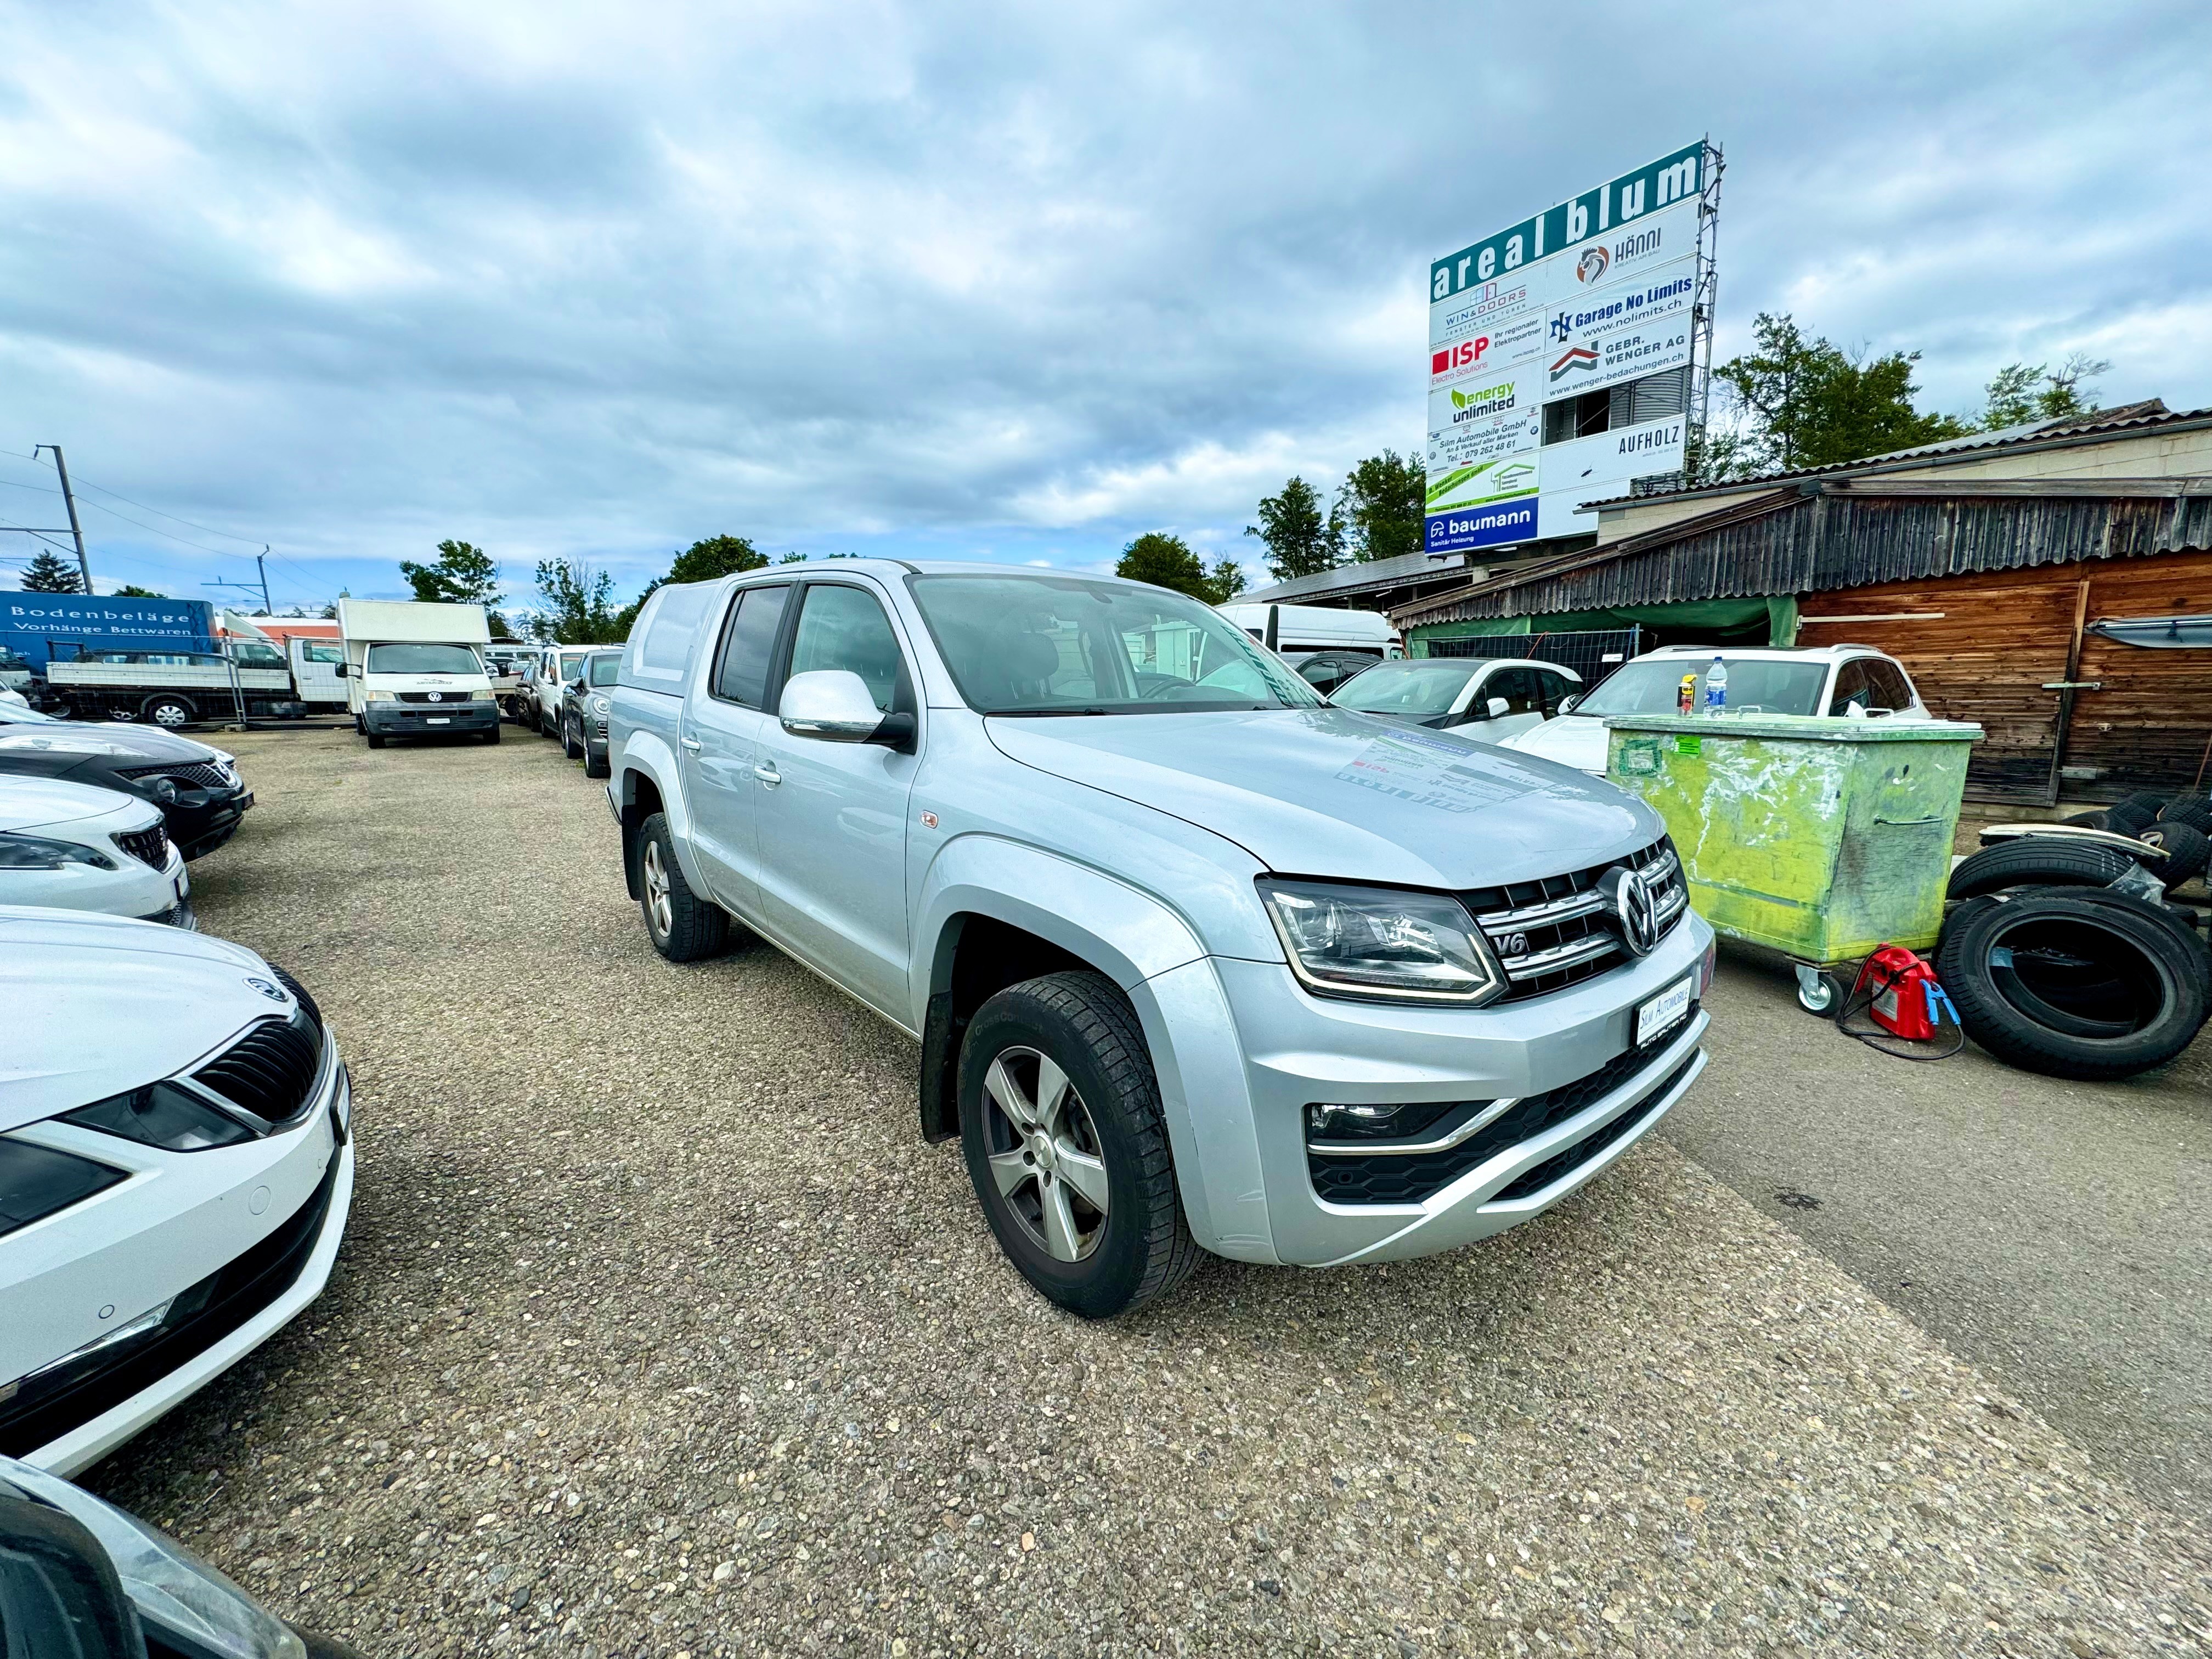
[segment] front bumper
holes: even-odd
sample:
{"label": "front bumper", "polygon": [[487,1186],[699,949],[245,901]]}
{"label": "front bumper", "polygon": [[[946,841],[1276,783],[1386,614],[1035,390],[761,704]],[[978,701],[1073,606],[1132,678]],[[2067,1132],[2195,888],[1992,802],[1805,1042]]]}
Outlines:
{"label": "front bumper", "polygon": [[[1479,1011],[1445,1011],[1316,999],[1300,990],[1285,964],[1213,959],[1242,1042],[1256,1156],[1266,1192],[1267,1224],[1275,1260],[1310,1266],[1402,1259],[1451,1249],[1498,1233],[1550,1207],[1613,1164],[1670,1109],[1705,1066],[1701,1038],[1711,1019],[1694,1006],[1686,1024],[1656,1036],[1632,1073],[1565,1119],[1494,1152],[1418,1202],[1335,1204],[1318,1195],[1310,1165],[1304,1115],[1308,1105],[1519,1099],[1567,1089],[1633,1050],[1637,1009],[1664,991],[1700,974],[1711,930],[1692,914],[1674,927],[1648,958],[1549,995]],[[1566,1155],[1588,1143],[1588,1156]]]}
{"label": "front bumper", "polygon": [[246,813],[256,804],[252,791],[242,787],[230,789],[185,792],[178,802],[162,807],[167,835],[186,860],[197,860],[222,845],[236,832]]}
{"label": "front bumper", "polygon": [[459,732],[480,732],[496,729],[501,720],[497,704],[483,702],[433,704],[370,703],[364,706],[363,717],[366,732],[380,736],[426,736]]}
{"label": "front bumper", "polygon": [[0,1401],[0,1450],[64,1477],[90,1466],[206,1385],[297,1316],[325,1288],[343,1237],[354,1186],[350,1084],[334,1039],[325,1034],[325,1060],[309,1106],[289,1127],[241,1146],[179,1155],[134,1146],[73,1127],[48,1121],[17,1134],[131,1169],[131,1179],[0,1242],[0,1376],[21,1378],[167,1300],[209,1288],[198,1310],[144,1345],[120,1345],[114,1361],[70,1378],[66,1389]]}

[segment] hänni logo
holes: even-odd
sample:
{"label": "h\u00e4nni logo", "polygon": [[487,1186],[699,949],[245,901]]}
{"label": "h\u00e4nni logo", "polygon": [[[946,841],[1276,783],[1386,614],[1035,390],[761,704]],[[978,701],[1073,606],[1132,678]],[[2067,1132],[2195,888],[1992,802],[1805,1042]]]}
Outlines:
{"label": "h\u00e4nni logo", "polygon": [[1577,264],[1576,273],[1577,281],[1585,284],[1595,282],[1602,277],[1610,263],[1610,256],[1603,246],[1594,246],[1584,250]]}

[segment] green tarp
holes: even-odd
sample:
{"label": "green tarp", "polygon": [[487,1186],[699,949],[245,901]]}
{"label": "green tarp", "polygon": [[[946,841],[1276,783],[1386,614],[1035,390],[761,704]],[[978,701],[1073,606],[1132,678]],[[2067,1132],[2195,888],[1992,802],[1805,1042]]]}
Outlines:
{"label": "green tarp", "polygon": [[1717,634],[1740,634],[1764,623],[1769,646],[1794,646],[1799,622],[1797,601],[1794,596],[1708,600],[1547,615],[1477,619],[1415,627],[1406,644],[1409,655],[1425,656],[1431,640],[1625,629],[1632,626],[1680,630],[1710,630]]}

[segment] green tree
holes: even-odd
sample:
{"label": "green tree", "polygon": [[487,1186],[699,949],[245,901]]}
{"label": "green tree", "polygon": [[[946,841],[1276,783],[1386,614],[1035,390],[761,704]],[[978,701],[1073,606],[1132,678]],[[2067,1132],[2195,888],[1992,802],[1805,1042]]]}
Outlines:
{"label": "green tree", "polygon": [[2087,414],[2094,407],[2093,380],[2111,369],[2110,361],[2089,359],[2084,353],[2071,353],[2055,372],[2044,364],[2015,363],[2000,370],[1987,386],[1985,408],[1977,424],[1984,430],[1994,430],[2035,421],[2074,417]]}
{"label": "green tree", "polygon": [[79,567],[72,561],[64,559],[51,550],[41,548],[28,561],[21,577],[22,591],[56,593],[76,593],[83,591]]}
{"label": "green tree", "polygon": [[1357,562],[1366,562],[1421,550],[1425,544],[1425,469],[1421,460],[1388,449],[1354,465],[1340,488],[1329,517],[1328,533],[1331,544]]}
{"label": "green tree", "polygon": [[1117,575],[1183,592],[1210,605],[1223,603],[1244,587],[1244,579],[1238,567],[1224,556],[1210,569],[1182,538],[1167,532],[1145,532],[1126,546],[1115,568]]}
{"label": "green tree", "polygon": [[747,538],[722,533],[696,541],[675,557],[665,582],[684,583],[703,581],[763,568],[769,562]]}
{"label": "green tree", "polygon": [[[1878,356],[1846,352],[1824,338],[1807,337],[1790,316],[1761,313],[1754,321],[1755,351],[1731,359],[1714,371],[1733,404],[1740,422],[1727,470],[1735,477],[1829,465],[1962,435],[1972,428],[1952,416],[1917,410],[1912,374],[1920,354],[1894,351]],[[1720,454],[1708,455],[1700,476],[1721,477]]]}
{"label": "green tree", "polygon": [[480,605],[488,608],[496,606],[505,596],[500,590],[496,562],[488,554],[467,542],[449,539],[438,544],[439,559],[429,565],[403,560],[398,566],[418,602]]}
{"label": "green tree", "polygon": [[579,644],[619,643],[627,639],[628,627],[611,605],[612,576],[582,560],[542,560],[536,567],[537,587],[544,603],[532,618],[533,632],[540,641]]}
{"label": "green tree", "polygon": [[487,613],[488,630],[492,639],[511,641],[520,638],[514,631],[507,619],[499,611],[491,611]]}
{"label": "green tree", "polygon": [[1265,562],[1271,575],[1279,582],[1325,572],[1339,563],[1340,550],[1332,523],[1323,511],[1321,495],[1300,476],[1293,475],[1278,495],[1261,499],[1256,508],[1260,524],[1245,527],[1244,535],[1260,538],[1267,550]]}
{"label": "green tree", "polygon": [[125,585],[116,589],[113,597],[126,597],[162,599],[167,596],[151,589],[135,585]]}

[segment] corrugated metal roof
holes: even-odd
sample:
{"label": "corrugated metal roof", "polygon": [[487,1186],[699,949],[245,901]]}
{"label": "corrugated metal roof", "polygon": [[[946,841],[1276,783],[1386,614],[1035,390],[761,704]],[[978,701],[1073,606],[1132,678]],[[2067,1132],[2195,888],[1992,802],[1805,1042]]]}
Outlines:
{"label": "corrugated metal roof", "polygon": [[1451,580],[1465,574],[1456,555],[1445,558],[1432,558],[1424,551],[1364,562],[1346,563],[1326,571],[1235,596],[1237,603],[1295,603],[1319,597],[1334,597],[1370,589],[1401,586],[1424,580]]}
{"label": "corrugated metal roof", "polygon": [[1714,599],[1791,595],[1878,583],[2212,547],[2212,500],[2201,480],[2175,479],[2163,495],[2134,489],[2102,498],[2093,493],[2098,480],[2056,481],[2067,493],[1976,496],[1973,480],[1959,480],[1955,494],[1859,495],[1841,481],[1802,482],[1596,550],[1543,562],[1392,610],[1397,628],[1504,616],[1540,615]]}
{"label": "corrugated metal roof", "polygon": [[1988,453],[2027,448],[2057,447],[2104,441],[2117,434],[2159,428],[2212,424],[2212,408],[2169,412],[2160,399],[2154,398],[2080,416],[2034,422],[1853,460],[1650,495],[1609,498],[1586,502],[1578,511],[1589,512],[1736,493],[1807,478],[1835,477],[1942,464]]}

